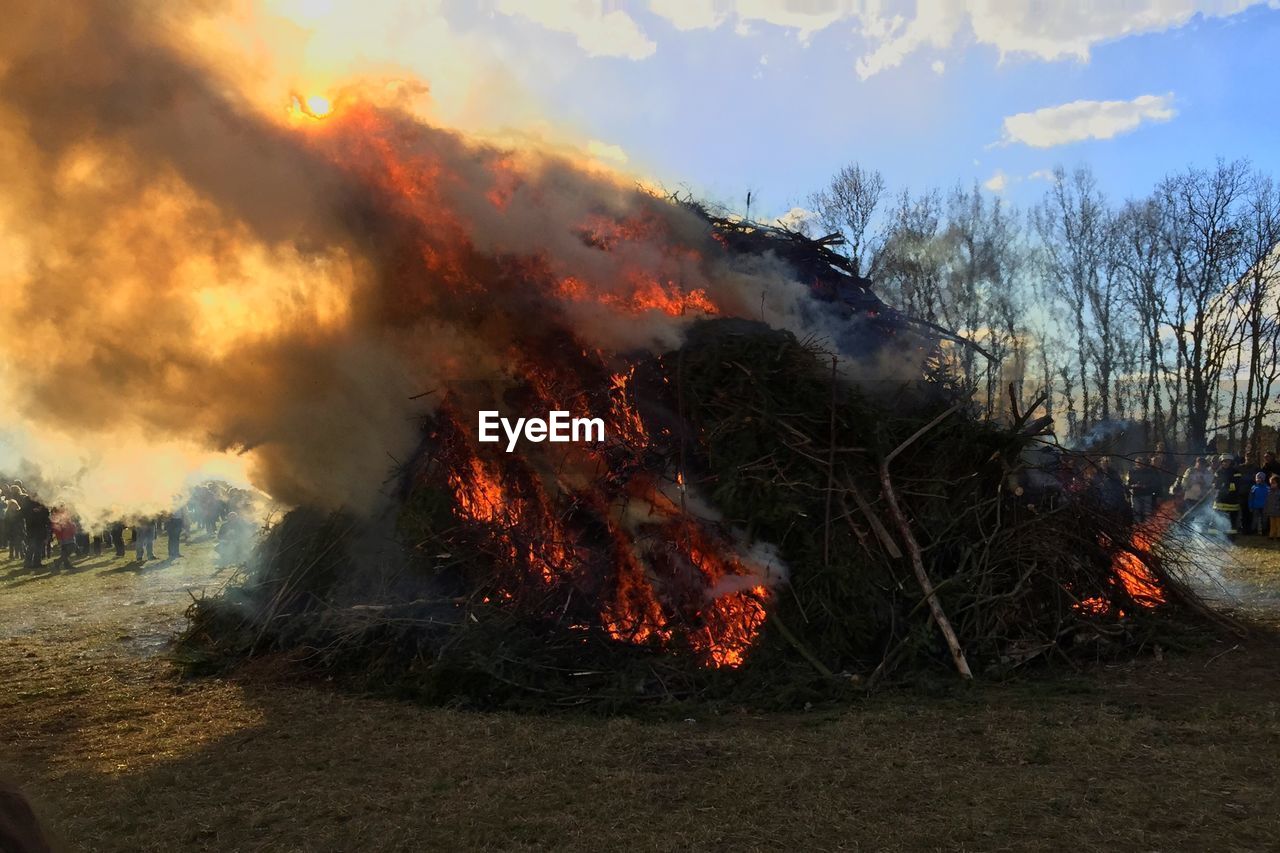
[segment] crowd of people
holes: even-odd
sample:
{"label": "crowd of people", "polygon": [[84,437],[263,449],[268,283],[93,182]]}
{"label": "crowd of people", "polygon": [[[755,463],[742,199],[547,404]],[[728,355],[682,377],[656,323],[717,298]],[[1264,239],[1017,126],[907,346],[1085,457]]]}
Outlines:
{"label": "crowd of people", "polygon": [[1034,451],[1026,459],[1029,467],[1011,477],[1008,486],[1019,499],[1018,505],[1032,512],[1058,509],[1064,501],[1084,510],[1117,516],[1126,523],[1142,522],[1157,515],[1202,522],[1233,537],[1263,537],[1280,542],[1280,461],[1276,452],[1266,451],[1254,457],[1218,454],[1200,456],[1174,455],[1158,445],[1155,452],[1124,454],[1108,450],[1073,452],[1047,446]]}
{"label": "crowd of people", "polygon": [[249,520],[253,497],[246,491],[208,482],[195,488],[185,499],[176,499],[174,508],[166,512],[122,518],[96,525],[84,524],[73,508],[61,503],[46,503],[34,490],[28,491],[21,480],[5,478],[0,485],[0,552],[10,560],[21,559],[25,569],[43,568],[46,560],[56,560],[55,567],[70,570],[78,557],[97,556],[112,550],[117,557],[125,557],[130,547],[137,562],[157,559],[155,548],[163,536],[168,560],[180,558],[182,540],[198,530],[217,538],[216,550],[220,564],[244,563],[252,547],[254,526]]}
{"label": "crowd of people", "polygon": [[1267,452],[1255,461],[1227,454],[1198,457],[1184,467],[1170,461],[1170,456],[1162,453],[1136,460],[1125,478],[1125,489],[1135,519],[1141,520],[1151,515],[1159,503],[1170,498],[1180,501],[1185,512],[1207,504],[1220,513],[1231,535],[1262,535],[1274,540],[1280,539],[1280,462],[1274,452]]}
{"label": "crowd of people", "polygon": [[1280,464],[1275,453],[1267,452],[1255,465],[1242,458],[1220,457],[1213,481],[1215,493],[1213,508],[1224,514],[1232,531],[1244,535],[1264,535],[1273,540],[1280,540]]}

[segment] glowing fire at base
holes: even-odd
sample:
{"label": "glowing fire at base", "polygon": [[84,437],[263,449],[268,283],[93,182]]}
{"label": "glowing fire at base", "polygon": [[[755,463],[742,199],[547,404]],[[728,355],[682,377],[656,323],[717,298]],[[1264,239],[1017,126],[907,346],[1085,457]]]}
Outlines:
{"label": "glowing fire at base", "polygon": [[[574,394],[571,372],[550,363],[527,371],[523,388],[543,399],[551,393],[565,394],[554,405],[570,407],[569,398],[584,399],[583,382],[599,381],[599,408],[607,413],[609,442],[595,445],[560,445],[554,474],[540,463],[544,449],[485,457],[449,407],[442,415],[435,436],[455,516],[473,530],[498,565],[493,599],[508,602],[563,602],[563,621],[587,631],[593,624],[612,640],[643,647],[685,649],[709,667],[737,667],[744,663],[767,618],[767,570],[741,554],[726,535],[684,507],[684,492],[669,494],[642,458],[650,446],[649,433],[631,398],[634,369],[608,371],[599,360],[588,357],[596,370],[585,370]],[[545,608],[554,613],[561,604]]]}
{"label": "glowing fire at base", "polygon": [[1171,505],[1166,505],[1148,519],[1135,527],[1132,539],[1132,550],[1124,549],[1117,553],[1114,564],[1116,574],[1130,596],[1143,607],[1153,608],[1166,602],[1166,594],[1142,557],[1149,557],[1152,551],[1174,520],[1174,511]]}
{"label": "glowing fire at base", "polygon": [[[1153,549],[1174,522],[1176,514],[1174,505],[1166,503],[1150,517],[1134,526],[1130,544],[1119,548],[1114,555],[1112,566],[1115,578],[1132,600],[1144,609],[1153,609],[1167,602],[1167,595],[1158,580],[1152,573],[1146,561],[1150,559]],[[1075,609],[1085,613],[1101,616],[1108,615],[1112,609],[1111,603],[1104,597],[1094,596],[1080,600]],[[1125,618],[1125,613],[1122,609],[1116,612],[1117,618]]]}

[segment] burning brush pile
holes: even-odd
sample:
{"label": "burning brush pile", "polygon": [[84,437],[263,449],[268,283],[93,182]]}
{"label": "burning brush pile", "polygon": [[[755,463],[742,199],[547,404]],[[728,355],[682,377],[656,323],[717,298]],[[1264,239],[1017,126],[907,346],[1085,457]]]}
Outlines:
{"label": "burning brush pile", "polygon": [[[837,242],[718,216],[640,185],[580,151],[522,136],[494,140],[438,125],[414,81],[357,81],[331,90],[322,110],[300,92],[288,106],[202,48],[206,27],[187,28],[148,5],[88,1],[16,5],[0,30],[1,229],[14,262],[5,271],[4,397],[35,433],[55,425],[109,459],[127,435],[141,448],[124,471],[149,461],[154,438],[242,456],[252,484],[294,511],[269,530],[242,579],[193,607],[182,650],[194,669],[221,669],[264,656],[368,688],[485,705],[619,704],[719,694],[787,703],[940,668],[975,676],[1039,661],[1125,653],[1196,608],[1158,560],[1157,537],[1133,529],[1082,470],[1036,462],[1042,424],[1018,414],[1002,425],[983,419],[948,372],[948,334],[890,310],[838,252]],[[604,427],[587,441],[480,442],[480,412],[515,420],[560,412]]]}
{"label": "burning brush pile", "polygon": [[[703,294],[658,286],[642,293],[655,310],[686,319],[680,344],[662,353],[593,351],[569,333],[513,332],[510,372],[501,380],[449,382],[422,424],[420,448],[399,471],[396,499],[379,524],[342,513],[297,509],[269,530],[240,583],[193,606],[181,654],[197,672],[264,656],[356,685],[438,703],[619,706],[670,698],[723,697],[789,705],[934,671],[997,676],[1028,664],[1120,656],[1207,617],[1192,595],[1166,571],[1160,541],[1170,514],[1136,529],[1098,472],[1046,443],[1047,420],[1017,413],[1002,424],[984,418],[949,378],[939,339],[880,302],[825,241],[692,210],[705,225],[708,252],[786,263],[813,290],[812,323],[829,334],[809,339],[759,321],[721,315]],[[605,421],[604,440],[570,444],[478,442],[477,411],[512,413],[561,411]],[[596,231],[584,241],[625,240]]]}

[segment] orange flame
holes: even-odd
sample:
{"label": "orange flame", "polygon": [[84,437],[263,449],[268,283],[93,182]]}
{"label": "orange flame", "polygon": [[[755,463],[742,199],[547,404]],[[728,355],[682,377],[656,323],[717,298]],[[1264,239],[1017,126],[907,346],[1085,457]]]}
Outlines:
{"label": "orange flame", "polygon": [[[1113,580],[1123,587],[1129,598],[1145,609],[1153,609],[1167,602],[1167,596],[1159,581],[1152,573],[1147,561],[1156,545],[1175,520],[1175,511],[1172,504],[1166,503],[1151,516],[1133,527],[1130,544],[1117,549],[1112,560]],[[1092,596],[1079,601],[1074,607],[1079,612],[1097,616],[1108,616],[1112,610],[1111,603],[1103,596]],[[1126,614],[1123,609],[1118,609],[1115,615],[1119,618],[1124,618]]]}
{"label": "orange flame", "polygon": [[[522,157],[487,148],[467,152],[465,173],[459,172],[453,138],[420,139],[390,116],[369,105],[346,101],[327,121],[305,123],[308,144],[340,166],[370,198],[369,211],[392,277],[382,304],[369,307],[404,325],[433,312],[465,317],[477,335],[515,337],[505,353],[505,371],[517,386],[470,393],[457,388],[437,416],[442,430],[443,481],[453,496],[452,514],[478,536],[501,565],[498,600],[521,600],[525,594],[564,605],[556,615],[571,627],[594,625],[622,643],[685,646],[709,666],[741,666],[758,636],[766,615],[767,588],[742,579],[754,575],[729,541],[663,495],[660,478],[637,462],[651,442],[643,419],[635,407],[632,364],[583,344],[569,328],[559,341],[537,337],[539,326],[510,310],[511,305],[548,306],[556,318],[572,303],[598,307],[621,316],[678,317],[722,312],[702,282],[700,249],[670,232],[674,225],[655,213],[595,213],[570,231],[592,262],[570,269],[575,253],[477,250],[470,235],[487,233],[481,225],[509,211],[537,178]],[[518,455],[486,450],[463,428],[460,412],[493,407],[502,394],[512,394],[524,411],[569,411],[576,417],[604,414],[611,441],[600,444],[532,444]],[[628,514],[628,502],[644,503],[650,512]]]}
{"label": "orange flame", "polygon": [[1155,545],[1174,521],[1174,512],[1171,504],[1166,504],[1149,518],[1135,526],[1132,537],[1131,549],[1123,548],[1116,554],[1113,565],[1116,575],[1130,596],[1143,607],[1153,608],[1166,602],[1166,595],[1156,578],[1152,574],[1144,558],[1150,555]]}

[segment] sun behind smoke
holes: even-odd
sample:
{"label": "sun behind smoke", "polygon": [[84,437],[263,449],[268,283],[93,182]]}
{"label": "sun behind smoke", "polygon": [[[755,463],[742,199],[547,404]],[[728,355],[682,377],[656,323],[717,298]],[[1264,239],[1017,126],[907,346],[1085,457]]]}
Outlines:
{"label": "sun behind smoke", "polygon": [[328,116],[332,111],[332,104],[328,98],[320,95],[313,95],[305,98],[305,105],[307,114],[314,118],[320,119]]}

